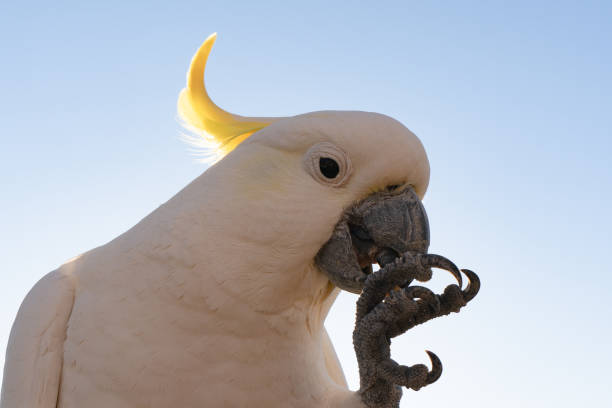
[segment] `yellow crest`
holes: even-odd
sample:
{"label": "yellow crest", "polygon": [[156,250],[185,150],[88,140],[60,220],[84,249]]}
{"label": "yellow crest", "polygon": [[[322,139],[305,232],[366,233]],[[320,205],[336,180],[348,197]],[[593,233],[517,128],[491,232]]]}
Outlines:
{"label": "yellow crest", "polygon": [[250,117],[245,117],[226,112],[215,104],[208,95],[204,81],[204,76],[207,60],[217,36],[215,32],[207,38],[193,57],[187,76],[187,86],[181,91],[178,101],[178,114],[187,126],[203,134],[205,143],[216,150],[221,158],[253,133],[265,127],[278,118]]}

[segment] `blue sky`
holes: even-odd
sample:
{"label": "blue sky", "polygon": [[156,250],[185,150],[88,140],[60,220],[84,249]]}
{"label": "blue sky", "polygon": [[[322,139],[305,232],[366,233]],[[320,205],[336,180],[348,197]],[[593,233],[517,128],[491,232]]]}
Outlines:
{"label": "blue sky", "polygon": [[[420,327],[394,341],[392,350],[397,361],[411,364],[427,360],[423,349],[435,350],[446,366],[439,383],[417,392],[406,392],[402,406],[421,403],[432,406],[487,407],[603,405],[612,401],[608,367],[612,366],[612,308],[608,300],[612,274],[606,258],[612,246],[611,190],[612,116],[612,3],[591,1],[337,2],[129,2],[7,2],[0,3],[0,226],[0,347],[3,351],[20,300],[38,279],[73,256],[104,243],[125,231],[205,170],[181,140],[175,105],[192,54],[211,32],[219,33],[207,74],[209,93],[222,108],[250,116],[288,116],[315,110],[338,109],[377,111],[399,119],[422,139],[431,160],[432,176],[425,204],[431,220],[432,250],[478,272],[483,282],[482,293],[462,313]],[[355,296],[342,295],[326,321],[352,387],[358,387],[357,370],[350,341]],[[450,281],[442,276],[431,284],[439,290]]]}

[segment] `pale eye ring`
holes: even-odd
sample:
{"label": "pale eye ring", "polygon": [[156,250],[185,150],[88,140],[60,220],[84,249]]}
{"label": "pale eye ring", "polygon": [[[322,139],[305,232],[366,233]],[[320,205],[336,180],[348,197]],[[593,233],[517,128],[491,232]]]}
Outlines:
{"label": "pale eye ring", "polygon": [[335,187],[339,187],[345,184],[349,179],[352,169],[350,160],[347,153],[335,145],[329,142],[320,142],[310,147],[304,156],[303,164],[305,169],[315,180],[324,185]]}

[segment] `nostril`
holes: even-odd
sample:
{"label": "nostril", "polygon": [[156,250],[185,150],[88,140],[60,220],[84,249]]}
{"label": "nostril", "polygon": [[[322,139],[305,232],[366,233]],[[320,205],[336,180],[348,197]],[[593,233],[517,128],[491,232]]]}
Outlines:
{"label": "nostril", "polygon": [[390,192],[392,192],[398,189],[401,186],[398,184],[394,184],[392,185],[388,185],[385,189]]}

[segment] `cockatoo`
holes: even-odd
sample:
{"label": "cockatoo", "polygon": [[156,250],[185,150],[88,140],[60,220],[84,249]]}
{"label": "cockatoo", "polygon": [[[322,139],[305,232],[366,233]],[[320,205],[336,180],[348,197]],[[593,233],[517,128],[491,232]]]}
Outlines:
{"label": "cockatoo", "polygon": [[[464,270],[471,282],[462,292],[460,271],[444,257],[426,254],[430,238],[426,216],[420,201],[429,183],[428,159],[420,140],[399,122],[382,114],[354,111],[321,111],[285,118],[249,118],[228,113],[214,104],[204,88],[204,69],[216,35],[205,41],[192,60],[186,86],[179,98],[179,113],[189,126],[206,133],[223,157],[181,191],[119,237],[72,260],[42,278],[27,295],[14,322],[6,352],[1,408],[272,407],[397,407],[403,386],[417,389],[434,381],[440,375],[441,364],[432,352],[433,371],[422,365],[402,367],[389,358],[389,339],[428,319],[457,310],[473,297],[478,289],[477,276]],[[349,391],[323,322],[340,289],[360,293],[354,341],[360,368],[361,390]],[[414,279],[425,281],[431,277],[431,266],[447,269],[460,281],[438,296],[423,287],[407,285]],[[381,271],[371,272],[374,262],[381,264]]]}

